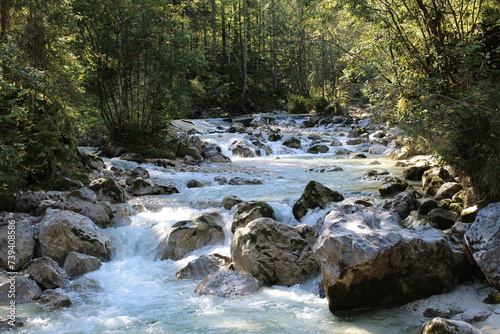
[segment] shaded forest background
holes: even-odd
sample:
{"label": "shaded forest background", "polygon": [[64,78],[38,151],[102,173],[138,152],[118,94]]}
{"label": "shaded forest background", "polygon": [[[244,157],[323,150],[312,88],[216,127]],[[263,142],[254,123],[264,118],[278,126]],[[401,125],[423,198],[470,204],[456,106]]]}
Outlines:
{"label": "shaded forest background", "polygon": [[416,143],[439,155],[462,174],[464,182],[472,184],[484,201],[500,200],[500,0],[490,0],[139,0],[0,0],[0,192],[2,196],[27,187],[54,187],[63,177],[84,178],[75,145],[112,145],[132,146],[152,156],[160,156],[167,151],[168,123],[175,118],[218,117],[277,110],[299,113],[340,114],[349,106],[371,107],[379,121],[403,127]]}

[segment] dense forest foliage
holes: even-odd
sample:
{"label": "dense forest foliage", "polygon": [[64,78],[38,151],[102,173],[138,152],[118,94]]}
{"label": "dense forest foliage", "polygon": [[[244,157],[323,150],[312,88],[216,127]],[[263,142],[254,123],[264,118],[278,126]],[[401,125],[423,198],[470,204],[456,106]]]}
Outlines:
{"label": "dense forest foliage", "polygon": [[402,126],[418,143],[439,154],[459,171],[488,201],[500,199],[500,96],[499,81],[500,59],[500,1],[494,0],[121,0],[0,0],[0,192],[6,194],[20,188],[48,182],[53,187],[64,176],[79,178],[76,144],[103,145],[112,144],[162,147],[169,120],[179,117],[199,117],[243,114],[263,111],[286,110],[291,113],[340,113],[347,105],[371,106],[379,120]]}

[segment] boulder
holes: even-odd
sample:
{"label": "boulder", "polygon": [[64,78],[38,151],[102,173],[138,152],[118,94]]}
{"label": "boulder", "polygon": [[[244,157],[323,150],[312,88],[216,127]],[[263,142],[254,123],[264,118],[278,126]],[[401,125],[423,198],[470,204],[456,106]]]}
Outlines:
{"label": "boulder", "polygon": [[379,307],[390,307],[406,303],[433,295],[442,293],[453,288],[455,257],[446,237],[441,231],[428,227],[420,227],[410,230],[401,227],[399,215],[379,208],[371,208],[355,205],[341,205],[331,211],[325,219],[323,230],[314,248],[314,252],[323,274],[323,282],[331,313]]}
{"label": "boulder", "polygon": [[449,320],[441,318],[434,318],[428,322],[423,325],[422,329],[421,334],[482,334],[484,333],[473,326],[465,322],[461,321],[453,320]]}
{"label": "boulder", "polygon": [[404,180],[402,180],[398,178],[392,178],[392,180],[386,182],[379,187],[378,190],[381,195],[385,197],[394,195],[404,191],[409,187],[408,183]]}
{"label": "boulder", "polygon": [[119,158],[123,160],[130,161],[138,163],[143,163],[145,159],[144,158],[140,153],[128,152],[120,155]]}
{"label": "boulder", "polygon": [[70,277],[77,277],[96,270],[100,268],[102,264],[100,259],[94,256],[71,251],[73,252],[69,252],[64,262],[63,268]]}
{"label": "boulder", "polygon": [[235,264],[235,268],[243,270],[268,285],[279,285],[290,286],[303,282],[317,273],[319,268],[313,255],[311,247],[308,241],[302,237],[297,229],[269,218],[259,218],[251,222],[244,228],[237,229],[231,244],[231,256]]}
{"label": "boulder", "polygon": [[106,202],[101,202],[97,203],[97,195],[90,189],[86,188],[83,188],[70,192],[66,197],[65,209],[68,210],[79,213],[91,219],[96,224],[101,227],[106,228],[111,226],[111,221],[110,217],[112,214],[111,208],[104,203]]}
{"label": "boulder", "polygon": [[475,261],[489,282],[498,289],[500,289],[500,202],[492,203],[479,211],[476,218],[465,235],[466,244],[472,255]]}
{"label": "boulder", "polygon": [[374,170],[369,170],[364,173],[361,179],[363,180],[370,181],[389,181],[393,180],[393,179],[389,171],[385,170],[376,170],[372,169]]}
{"label": "boulder", "polygon": [[426,215],[432,210],[436,208],[438,208],[438,204],[434,199],[430,198],[427,198],[422,200],[418,209],[419,214]]}
{"label": "boulder", "polygon": [[388,148],[387,146],[380,144],[375,144],[369,147],[368,151],[371,154],[383,154]]}
{"label": "boulder", "polygon": [[110,236],[95,225],[88,217],[69,211],[52,209],[48,209],[41,221],[38,225],[40,250],[41,256],[47,256],[56,261],[59,265],[63,265],[65,259],[69,252],[74,251],[95,256],[102,260],[106,261],[110,259],[113,249]]}
{"label": "boulder", "polygon": [[354,152],[349,155],[349,159],[365,159],[368,157],[365,154],[361,153]]}
{"label": "boulder", "polygon": [[349,139],[346,141],[346,145],[357,145],[362,144],[368,141],[364,138],[351,138],[353,139]]}
{"label": "boulder", "polygon": [[79,153],[85,165],[91,169],[97,170],[101,170],[106,168],[105,164],[102,158],[97,155],[93,154],[89,154],[84,152],[79,151]]}
{"label": "boulder", "polygon": [[249,274],[236,271],[219,271],[208,275],[203,279],[195,289],[195,293],[202,295],[212,295],[224,297],[229,296],[247,295],[258,291],[261,286],[260,282]]}
{"label": "boulder", "polygon": [[328,172],[332,172],[343,171],[344,169],[339,166],[325,166],[321,167],[318,167],[307,170],[309,172],[321,173]]}
{"label": "boulder", "polygon": [[191,157],[196,161],[202,160],[202,156],[200,150],[195,146],[191,143],[187,141],[181,141],[178,146],[177,149],[176,154],[179,158],[183,158],[187,156]]}
{"label": "boulder", "polygon": [[176,193],[180,193],[175,187],[171,186],[166,186],[154,184],[151,180],[145,180],[140,178],[136,178],[138,179],[132,180],[131,191],[134,196],[158,195],[168,195]]}
{"label": "boulder", "polygon": [[462,189],[462,187],[459,183],[455,182],[446,182],[439,188],[435,196],[435,200],[439,200],[447,198],[451,198]]}
{"label": "boulder", "polygon": [[241,138],[234,141],[229,148],[233,155],[233,156],[237,156],[245,158],[252,157],[260,156],[260,149],[258,149],[249,141]]}
{"label": "boulder", "polygon": [[67,282],[68,278],[66,273],[55,261],[48,257],[43,257],[31,260],[23,269],[23,273],[29,274],[43,289],[52,289],[57,288],[62,286]]}
{"label": "boulder", "polygon": [[459,219],[461,222],[468,223],[473,223],[476,218],[479,211],[477,205],[473,205],[475,206],[468,207],[461,211]]}
{"label": "boulder", "polygon": [[29,190],[21,193],[17,196],[15,207],[18,212],[34,212],[43,200],[48,200],[49,198],[44,191],[33,191]]}
{"label": "boulder", "polygon": [[248,179],[240,177],[232,177],[228,182],[229,185],[256,185],[261,184],[264,182],[260,179]]}
{"label": "boulder", "polygon": [[28,277],[19,275],[6,275],[2,274],[0,277],[0,304],[10,304],[11,298],[9,298],[9,291],[14,290],[12,286],[13,284],[15,287],[15,295],[14,300],[18,303],[22,303],[31,301],[37,299],[41,295],[42,291],[36,282]]}
{"label": "boulder", "polygon": [[270,205],[264,202],[260,201],[253,201],[251,202],[243,202],[238,205],[233,218],[231,229],[233,233],[237,228],[244,227],[249,223],[254,220],[258,218],[267,218],[276,219],[274,210]]}
{"label": "boulder", "polygon": [[470,309],[461,314],[461,319],[466,322],[469,323],[479,322],[484,321],[489,318],[492,314],[492,312],[487,309]]}
{"label": "boulder", "polygon": [[456,213],[450,210],[442,208],[436,208],[431,210],[428,214],[430,221],[430,226],[434,227],[441,230],[445,230],[451,228],[455,224],[456,218]]}
{"label": "boulder", "polygon": [[415,181],[421,181],[424,173],[425,172],[431,168],[430,166],[414,166],[407,169],[403,172],[403,177],[408,180]]}
{"label": "boulder", "polygon": [[228,195],[230,196],[225,196],[223,199],[222,204],[225,209],[230,210],[235,206],[243,202],[243,200],[233,195]]}
{"label": "boulder", "polygon": [[300,139],[299,139],[295,137],[288,137],[283,143],[283,145],[289,147],[289,148],[298,149],[301,147],[301,143]]}
{"label": "boulder", "polygon": [[149,179],[150,178],[150,174],[149,173],[145,168],[141,167],[137,167],[133,169],[131,173],[131,176],[135,178]]}
{"label": "boulder", "polygon": [[213,163],[231,163],[231,159],[223,154],[221,149],[218,145],[214,144],[204,143],[202,147],[201,154],[205,161],[207,161]]}
{"label": "boulder", "polygon": [[193,179],[192,179],[188,181],[186,186],[188,187],[186,188],[199,188],[204,187],[209,185],[210,184]]}
{"label": "boulder", "polygon": [[440,167],[433,167],[424,172],[422,176],[423,187],[422,189],[425,193],[429,195],[434,196],[443,184],[447,182],[455,182],[455,180],[450,174],[446,168]]}
{"label": "boulder", "polygon": [[98,200],[104,201],[108,201],[112,203],[124,203],[126,200],[126,194],[124,189],[117,183],[113,179],[109,178],[102,178],[100,179],[93,180],[90,184],[89,188],[93,190],[96,194]]}
{"label": "boulder", "polygon": [[180,279],[202,279],[208,275],[215,272],[219,271],[219,267],[217,259],[205,255],[201,255],[200,257],[194,260],[189,262],[186,266],[176,273],[175,278]]}
{"label": "boulder", "polygon": [[[14,225],[10,224],[0,226],[0,244],[2,245],[0,248],[0,267],[9,272],[18,271],[27,263],[32,259],[35,251],[34,229],[30,222],[26,220],[13,220],[15,221]],[[15,256],[14,261],[9,261],[9,251],[11,252],[10,256]],[[15,239],[11,239],[9,244],[9,236],[15,235]],[[8,247],[15,240],[15,247]],[[10,231],[15,231],[15,234],[14,234]],[[15,226],[15,229],[11,228]]]}
{"label": "boulder", "polygon": [[246,128],[242,123],[236,122],[232,124],[231,125],[227,130],[228,133],[244,133],[246,132]]}
{"label": "boulder", "polygon": [[58,289],[54,290],[52,289],[48,289],[43,292],[40,297],[35,304],[35,307],[44,311],[51,311],[62,308],[68,307],[72,305],[72,303],[68,295],[66,295],[62,289]]}
{"label": "boulder", "polygon": [[105,156],[103,157],[111,158],[118,157],[123,154],[127,152],[127,149],[123,147],[109,146],[108,146],[100,149],[100,155]]}
{"label": "boulder", "polygon": [[323,144],[313,144],[308,148],[307,153],[313,154],[326,153],[329,151],[329,147],[327,145]]}
{"label": "boulder", "polygon": [[345,198],[341,194],[336,191],[330,189],[318,182],[314,181],[310,181],[307,185],[303,193],[297,202],[293,205],[293,214],[295,218],[299,221],[306,215],[309,210],[317,208],[325,208],[328,203],[341,201]]}
{"label": "boulder", "polygon": [[385,203],[383,207],[388,210],[395,212],[399,215],[401,219],[405,219],[409,215],[411,211],[416,210],[419,206],[417,198],[418,193],[414,190],[406,190],[396,195],[392,200]]}
{"label": "boulder", "polygon": [[225,240],[225,236],[223,228],[224,224],[222,217],[218,211],[212,210],[203,213],[188,220],[178,222],[173,225],[165,243],[162,253],[161,260],[166,259],[179,260],[187,254],[194,250],[210,245],[222,244]]}

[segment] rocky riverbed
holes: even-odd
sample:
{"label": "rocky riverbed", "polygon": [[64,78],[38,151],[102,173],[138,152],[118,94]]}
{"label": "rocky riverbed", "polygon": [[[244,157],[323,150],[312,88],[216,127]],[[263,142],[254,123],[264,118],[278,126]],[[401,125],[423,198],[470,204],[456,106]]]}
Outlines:
{"label": "rocky riverbed", "polygon": [[[2,253],[0,264],[4,271],[0,279],[2,327],[9,328],[9,304],[14,300],[17,307],[15,327],[19,332],[81,332],[80,313],[96,321],[85,325],[95,331],[138,332],[145,330],[211,333],[226,330],[237,332],[435,333],[438,328],[463,328],[463,333],[496,333],[500,328],[499,300],[500,202],[478,207],[472,191],[464,187],[452,169],[408,146],[400,131],[373,123],[370,118],[345,116],[288,118],[280,115],[247,119],[245,124],[211,120],[188,122],[172,144],[177,155],[162,159],[145,160],[139,153],[116,147],[82,150],[92,181],[88,186],[70,181],[66,190],[17,193],[15,212],[0,213]],[[15,247],[9,248],[9,237],[15,229]],[[214,321],[227,316],[231,324]],[[204,325],[199,324],[201,313],[207,317]],[[14,281],[15,297],[8,297]]]}

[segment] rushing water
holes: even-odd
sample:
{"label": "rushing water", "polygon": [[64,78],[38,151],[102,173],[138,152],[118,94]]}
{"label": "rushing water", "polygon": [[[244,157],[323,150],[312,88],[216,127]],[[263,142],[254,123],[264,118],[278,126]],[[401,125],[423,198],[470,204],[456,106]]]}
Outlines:
{"label": "rushing water", "polygon": [[[388,310],[378,310],[346,318],[339,318],[329,312],[326,299],[318,297],[319,277],[293,287],[265,287],[255,294],[228,298],[198,295],[193,292],[199,281],[174,279],[175,273],[190,261],[203,254],[218,253],[228,255],[231,238],[230,225],[234,210],[228,211],[220,206],[225,195],[235,195],[245,200],[263,200],[269,202],[276,212],[277,220],[292,225],[299,224],[293,217],[291,208],[302,193],[308,181],[315,180],[342,193],[347,199],[369,195],[374,197],[379,183],[359,180],[368,169],[387,169],[398,176],[403,170],[394,166],[394,162],[382,156],[371,156],[367,159],[349,159],[334,154],[334,147],[329,153],[317,155],[307,154],[302,150],[291,150],[278,143],[272,143],[273,155],[264,157],[244,159],[233,157],[233,165],[208,166],[194,172],[177,172],[147,164],[143,165],[156,183],[176,186],[181,193],[167,196],[148,196],[132,199],[131,204],[142,204],[149,209],[132,216],[132,225],[107,229],[115,239],[117,250],[115,258],[96,271],[84,275],[83,279],[97,283],[99,288],[69,293],[74,304],[69,308],[50,312],[36,311],[31,303],[19,305],[18,316],[26,316],[30,319],[18,333],[343,333],[416,333],[423,322],[422,312],[431,302],[427,300]],[[208,208],[217,208],[222,214],[226,224],[226,242],[222,245],[206,247],[196,251],[179,261],[159,260],[157,252],[158,245],[175,222],[189,218]],[[478,294],[479,285],[462,286],[451,294],[435,297],[438,305],[458,306],[462,305],[481,306]],[[228,148],[232,140],[243,135],[208,133],[200,136],[205,140],[216,143],[221,146],[225,154],[231,156]],[[213,179],[222,176],[228,179],[236,176],[264,181],[259,185],[218,185]],[[326,210],[317,210],[308,214],[302,221],[313,226],[326,214]],[[107,165],[130,170],[138,164],[116,159],[107,160]],[[318,173],[308,171],[314,167],[339,166],[344,171]],[[186,184],[191,178],[212,184],[201,188],[187,188]],[[482,328],[486,333],[494,333],[500,324],[483,323]],[[344,142],[346,129],[338,129],[332,135]],[[293,134],[284,130],[285,137]],[[373,165],[375,160],[381,164]]]}

